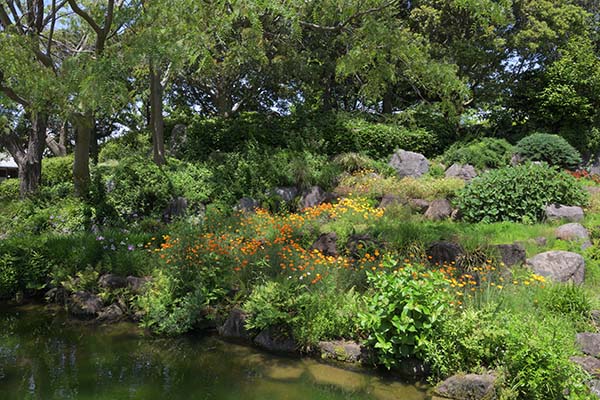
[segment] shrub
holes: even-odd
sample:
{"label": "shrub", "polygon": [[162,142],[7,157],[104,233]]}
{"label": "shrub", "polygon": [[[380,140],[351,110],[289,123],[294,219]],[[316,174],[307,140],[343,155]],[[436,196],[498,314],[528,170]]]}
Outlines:
{"label": "shrub", "polygon": [[465,164],[469,164],[480,170],[499,168],[509,165],[510,160],[513,153],[513,146],[504,139],[488,138],[482,138],[484,139],[472,141],[466,144],[458,142],[449,147],[444,153],[440,159],[449,166],[454,163]]}
{"label": "shrub", "polygon": [[544,164],[539,165],[531,163],[514,167],[508,167],[490,171],[476,178],[459,193],[458,204],[465,220],[472,222],[483,222],[487,223],[502,221],[530,222],[541,221],[544,217],[544,209],[546,205],[553,203],[569,205],[585,205],[588,200],[588,195],[574,178],[568,174]]}
{"label": "shrub", "polygon": [[18,179],[7,179],[0,182],[0,202],[7,202],[17,200],[19,197],[20,183]]}
{"label": "shrub", "polygon": [[110,161],[116,161],[134,156],[143,157],[150,157],[151,152],[151,148],[148,137],[148,134],[144,134],[139,132],[129,132],[118,138],[107,141],[101,148],[98,155],[98,162],[103,163]]}
{"label": "shrub", "polygon": [[386,273],[378,272],[368,273],[368,280],[372,287],[372,293],[368,293],[366,297],[366,311],[359,316],[362,329],[369,334],[367,343],[375,349],[379,363],[389,368],[400,365],[402,359],[412,356],[423,357],[425,350],[433,338],[432,334],[436,326],[447,313],[450,308],[449,297],[447,291],[448,285],[444,276],[440,273],[426,270],[423,266],[406,264],[402,267],[397,268],[394,262],[388,261],[388,268],[396,268],[393,272]]}
{"label": "shrub", "polygon": [[581,156],[578,151],[563,138],[557,135],[541,133],[535,133],[520,140],[516,146],[516,152],[522,157],[527,160],[536,161],[543,161],[556,166],[569,169],[576,169],[582,161]]}
{"label": "shrub", "polygon": [[122,218],[135,218],[143,216],[158,215],[164,210],[173,196],[173,188],[166,174],[150,160],[135,156],[122,159],[105,179],[107,188],[106,201]]}
{"label": "shrub", "polygon": [[73,174],[72,172],[74,159],[72,155],[61,157],[53,157],[44,159],[42,163],[42,184],[45,186],[52,186],[60,184],[69,183],[73,182]]}
{"label": "shrub", "polygon": [[176,194],[180,195],[186,198],[190,205],[195,206],[207,202],[214,194],[214,184],[212,181],[212,171],[203,164],[195,164],[182,162],[175,159],[169,159],[167,167],[168,174]]}

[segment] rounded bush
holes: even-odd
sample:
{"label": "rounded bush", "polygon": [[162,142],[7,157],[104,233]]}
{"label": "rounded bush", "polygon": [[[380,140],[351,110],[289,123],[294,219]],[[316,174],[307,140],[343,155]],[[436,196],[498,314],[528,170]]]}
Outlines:
{"label": "rounded bush", "polygon": [[64,183],[71,183],[73,180],[73,165],[74,159],[73,155],[67,155],[69,156],[47,158],[42,161],[42,184],[45,186],[52,186]]}
{"label": "rounded bush", "polygon": [[449,166],[454,163],[465,164],[469,164],[480,170],[499,168],[509,165],[514,149],[512,145],[503,139],[489,138],[482,138],[484,139],[472,141],[466,144],[458,142],[449,147],[442,156],[442,161]]}
{"label": "rounded bush", "polygon": [[588,200],[588,196],[576,179],[570,175],[546,164],[529,164],[492,170],[476,178],[458,194],[458,205],[466,221],[488,223],[502,221],[533,222],[542,220],[544,216],[544,209],[547,204],[556,203],[568,205],[585,205]]}
{"label": "rounded bush", "polygon": [[129,157],[121,160],[107,178],[106,183],[107,201],[121,217],[130,217],[135,218],[143,216],[156,215],[166,208],[173,195],[173,189],[168,178],[164,172],[150,160],[140,157]]}
{"label": "rounded bush", "polygon": [[557,135],[542,133],[535,133],[520,140],[516,146],[516,153],[524,159],[534,161],[543,161],[549,164],[569,169],[576,169],[582,161],[580,153],[563,138]]}

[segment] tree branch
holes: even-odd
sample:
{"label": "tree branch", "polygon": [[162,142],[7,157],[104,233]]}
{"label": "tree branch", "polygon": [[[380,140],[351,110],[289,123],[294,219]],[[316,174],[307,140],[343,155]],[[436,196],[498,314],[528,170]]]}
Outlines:
{"label": "tree branch", "polygon": [[101,35],[103,33],[103,29],[97,24],[91,16],[79,7],[75,1],[76,0],[68,0],[68,2],[72,10],[78,15],[85,20],[88,24],[97,34],[97,35]]}

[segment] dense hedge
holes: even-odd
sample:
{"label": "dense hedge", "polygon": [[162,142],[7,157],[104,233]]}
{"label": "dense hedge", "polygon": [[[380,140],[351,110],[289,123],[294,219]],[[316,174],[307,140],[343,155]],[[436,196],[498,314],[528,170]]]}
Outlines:
{"label": "dense hedge", "polygon": [[512,145],[503,139],[489,138],[463,143],[459,142],[455,143],[446,150],[442,157],[442,161],[448,165],[455,163],[466,164],[470,164],[480,170],[504,167],[508,165],[514,150]]}
{"label": "dense hedge", "polygon": [[[411,129],[392,123],[384,123],[370,122],[362,118],[346,114],[333,113],[316,116],[290,116],[262,115],[254,113],[245,113],[229,119],[217,118],[203,119],[197,118],[184,122],[188,126],[186,147],[182,150],[184,158],[195,161],[206,159],[212,152],[222,152],[227,153],[243,151],[251,141],[263,148],[285,148],[298,151],[308,150],[331,156],[347,152],[361,152],[375,158],[388,157],[397,147],[430,155],[437,151],[438,141],[434,134],[422,128]],[[167,129],[169,133],[175,124],[172,120]]]}
{"label": "dense hedge", "polygon": [[534,161],[543,161],[548,163],[548,164],[570,169],[576,169],[582,161],[581,156],[578,151],[563,138],[557,135],[553,135],[544,133],[535,133],[520,140],[516,146],[516,151],[523,159]]}

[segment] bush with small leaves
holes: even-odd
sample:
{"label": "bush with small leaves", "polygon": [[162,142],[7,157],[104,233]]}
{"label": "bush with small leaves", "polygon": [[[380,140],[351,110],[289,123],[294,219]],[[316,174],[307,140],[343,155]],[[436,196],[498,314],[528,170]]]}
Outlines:
{"label": "bush with small leaves", "polygon": [[482,138],[484,139],[472,141],[466,144],[459,142],[455,143],[446,150],[441,158],[444,163],[448,165],[455,163],[472,165],[479,170],[483,170],[503,167],[509,165],[510,160],[513,152],[513,146],[504,139],[488,138]]}
{"label": "bush with small leaves", "polygon": [[581,156],[578,151],[563,138],[557,135],[542,133],[535,133],[520,140],[516,146],[516,153],[525,160],[536,161],[544,161],[551,165],[569,169],[576,169],[582,161]]}

